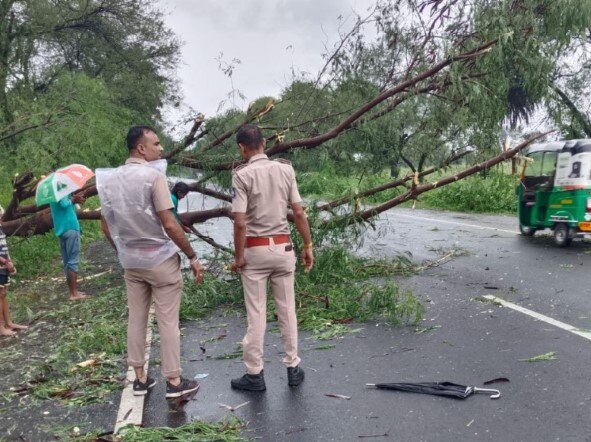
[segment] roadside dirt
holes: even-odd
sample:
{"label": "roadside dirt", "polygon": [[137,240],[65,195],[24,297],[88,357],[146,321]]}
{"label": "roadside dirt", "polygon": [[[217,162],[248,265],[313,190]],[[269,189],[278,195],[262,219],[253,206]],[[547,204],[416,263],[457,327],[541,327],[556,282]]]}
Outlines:
{"label": "roadside dirt", "polygon": [[[90,421],[89,416],[110,416],[110,412],[104,411],[117,406],[119,393],[112,395],[117,397],[107,403],[85,407],[64,409],[57,401],[48,400],[33,406],[27,399],[28,392],[25,381],[31,378],[33,371],[51,357],[60,342],[60,336],[64,332],[65,320],[54,313],[69,305],[66,282],[64,276],[60,275],[39,277],[34,280],[23,280],[9,287],[9,303],[13,317],[20,322],[29,326],[27,330],[21,331],[14,337],[0,337],[0,365],[2,369],[0,380],[0,441],[4,436],[8,440],[45,440],[52,439],[52,428],[70,423],[78,424]],[[106,241],[98,241],[86,247],[80,269],[79,288],[91,297],[98,296],[105,290],[122,285],[122,272],[114,252]],[[99,414],[92,410],[102,410]]]}

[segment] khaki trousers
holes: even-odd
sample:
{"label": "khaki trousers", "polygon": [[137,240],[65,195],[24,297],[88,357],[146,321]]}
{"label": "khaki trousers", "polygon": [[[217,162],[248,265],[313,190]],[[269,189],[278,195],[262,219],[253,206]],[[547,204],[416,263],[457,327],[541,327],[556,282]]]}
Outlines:
{"label": "khaki trousers", "polygon": [[243,346],[243,360],[249,374],[258,374],[263,368],[263,353],[264,337],[266,326],[266,312],[267,284],[270,280],[284,348],[286,355],[282,360],[286,367],[296,367],[300,362],[298,355],[298,335],[295,305],[294,276],[296,257],[293,250],[285,250],[293,247],[289,244],[272,244],[267,246],[250,247],[245,249],[245,258],[246,264],[241,273],[248,323],[246,334],[242,342]]}
{"label": "khaki trousers", "polygon": [[160,336],[161,370],[163,377],[172,378],[180,376],[182,372],[180,365],[180,345],[179,312],[183,283],[180,268],[180,256],[176,253],[159,265],[150,269],[125,269],[124,276],[126,284],[129,316],[127,341],[128,347],[128,365],[134,367],[144,367],[145,359],[146,330],[151,302],[154,300],[157,324]]}

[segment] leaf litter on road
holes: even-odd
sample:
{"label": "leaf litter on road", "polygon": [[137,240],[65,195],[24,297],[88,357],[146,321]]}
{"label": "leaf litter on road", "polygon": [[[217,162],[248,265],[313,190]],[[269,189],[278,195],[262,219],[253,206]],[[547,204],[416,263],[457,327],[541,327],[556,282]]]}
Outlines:
{"label": "leaf litter on road", "polygon": [[537,362],[554,360],[558,359],[555,356],[555,352],[552,351],[547,353],[538,355],[528,358],[524,359],[520,359],[519,361],[532,362]]}

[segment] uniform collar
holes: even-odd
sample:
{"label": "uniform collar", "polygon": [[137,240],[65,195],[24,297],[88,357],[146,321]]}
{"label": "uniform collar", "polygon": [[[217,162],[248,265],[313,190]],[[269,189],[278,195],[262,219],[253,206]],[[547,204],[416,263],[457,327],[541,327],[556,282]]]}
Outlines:
{"label": "uniform collar", "polygon": [[136,164],[146,164],[148,163],[145,159],[136,157],[129,157],[125,162],[125,164],[135,163]]}
{"label": "uniform collar", "polygon": [[248,162],[249,164],[262,159],[268,159],[268,157],[266,154],[262,153],[260,154],[254,155],[254,156],[250,158]]}

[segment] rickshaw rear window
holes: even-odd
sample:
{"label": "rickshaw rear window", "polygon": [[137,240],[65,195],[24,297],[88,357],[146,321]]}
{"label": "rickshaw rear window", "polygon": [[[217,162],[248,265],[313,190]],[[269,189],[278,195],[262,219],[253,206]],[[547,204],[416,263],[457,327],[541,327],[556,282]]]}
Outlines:
{"label": "rickshaw rear window", "polygon": [[543,157],[544,152],[535,152],[527,156],[532,160],[528,165],[526,169],[526,176],[540,176],[541,172],[542,163]]}
{"label": "rickshaw rear window", "polygon": [[554,174],[556,167],[557,152],[546,151],[548,152],[534,152],[527,156],[534,161],[529,164],[526,170],[526,176],[532,176],[530,177],[541,176],[551,176]]}

